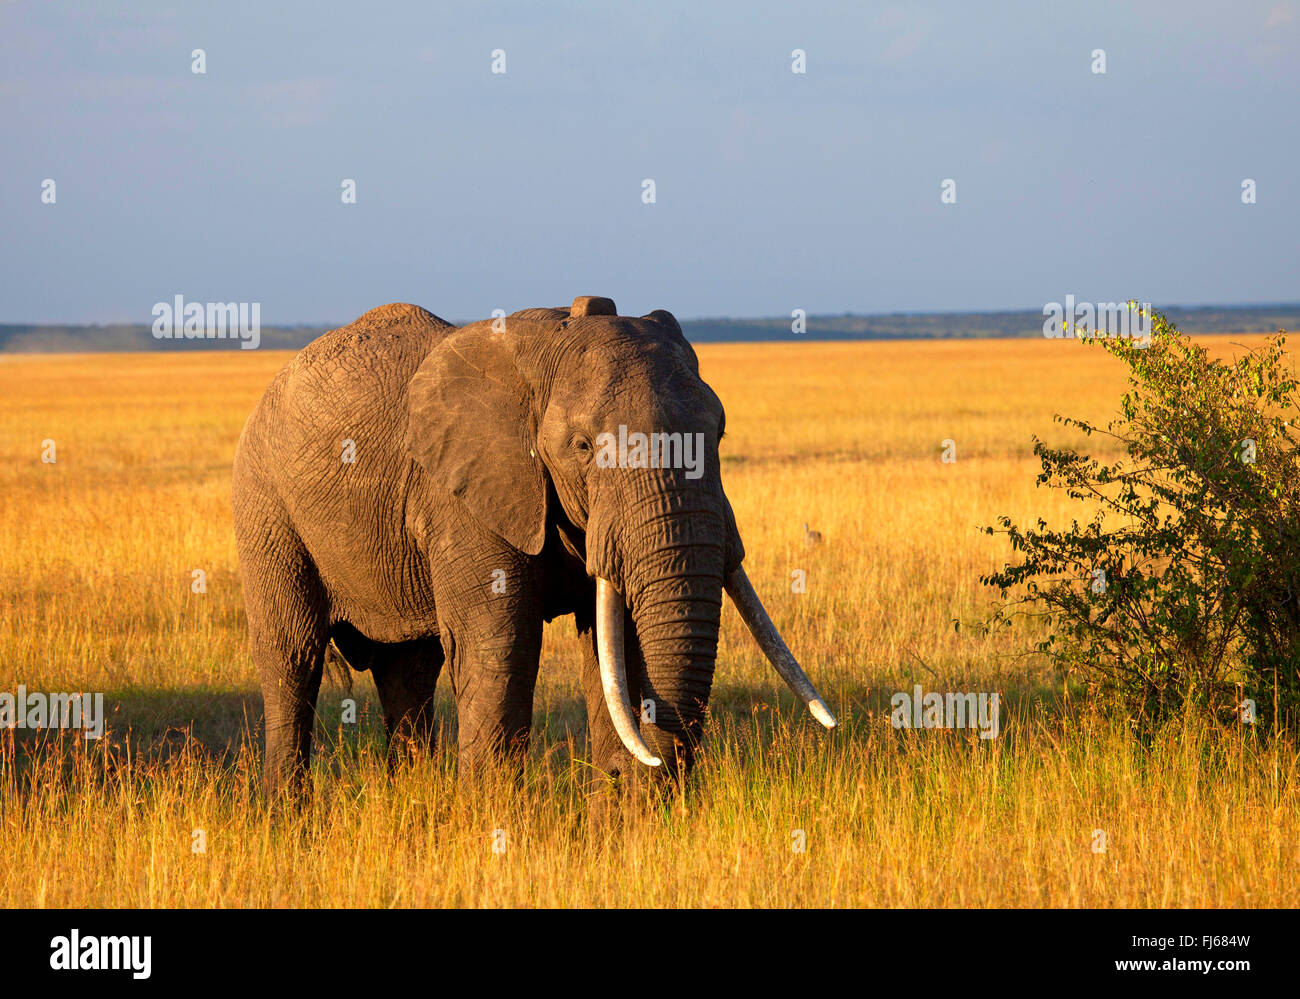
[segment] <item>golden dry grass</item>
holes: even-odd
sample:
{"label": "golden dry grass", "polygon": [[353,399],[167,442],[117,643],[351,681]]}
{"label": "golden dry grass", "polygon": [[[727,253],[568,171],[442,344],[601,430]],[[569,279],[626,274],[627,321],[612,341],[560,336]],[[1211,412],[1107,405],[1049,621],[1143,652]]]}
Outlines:
{"label": "golden dry grass", "polygon": [[[725,613],[708,748],[685,799],[597,834],[587,829],[579,786],[585,753],[576,641],[567,621],[549,629],[536,705],[533,753],[521,786],[456,787],[452,754],[386,773],[380,722],[369,676],[358,677],[361,724],[340,726],[340,687],[323,689],[314,808],[273,822],[257,801],[260,695],[248,656],[229,508],[229,468],[236,436],[254,401],[287,355],[255,352],[0,358],[0,689],[105,691],[112,730],[99,744],[71,738],[30,759],[31,740],[0,732],[0,896],[7,905],[96,906],[684,905],[1293,906],[1300,902],[1300,814],[1293,743],[1190,725],[1140,747],[1122,726],[1063,693],[1063,679],[952,623],[978,620],[989,601],[977,578],[1006,557],[998,541],[975,532],[1000,514],[1057,519],[1072,511],[1033,485],[1032,432],[1067,441],[1051,413],[1105,418],[1123,387],[1119,366],[1095,348],[1041,341],[701,346],[701,365],[729,410],[723,474],[749,553],[746,566],[779,625],[843,722],[833,735],[816,727],[763,664],[730,606]],[[983,742],[966,733],[894,731],[887,723],[889,694],[917,683],[929,689],[1002,692],[1002,736]],[[815,550],[803,546],[803,521],[826,536]],[[205,569],[208,593],[190,593],[190,572]],[[57,464],[39,461],[44,439],[57,441]],[[806,570],[807,594],[791,593],[792,570]],[[939,461],[944,438],[956,442],[956,463]],[[455,724],[446,690],[439,697],[445,728]],[[207,852],[192,852],[194,830],[203,830]],[[1096,829],[1106,832],[1106,852],[1092,851]],[[493,853],[494,830],[504,830],[505,853]]]}

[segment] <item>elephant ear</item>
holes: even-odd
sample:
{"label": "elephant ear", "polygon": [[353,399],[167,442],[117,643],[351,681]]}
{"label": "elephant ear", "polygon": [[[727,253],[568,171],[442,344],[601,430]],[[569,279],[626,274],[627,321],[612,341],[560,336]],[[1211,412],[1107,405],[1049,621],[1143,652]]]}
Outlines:
{"label": "elephant ear", "polygon": [[545,541],[546,490],[541,462],[533,438],[529,389],[520,375],[506,334],[478,324],[453,332],[429,353],[409,383],[406,446],[412,458],[438,483],[459,499],[479,523],[525,554],[538,555]]}
{"label": "elephant ear", "polygon": [[671,312],[661,309],[656,309],[642,318],[655,322],[660,325],[673,332],[683,339],[684,335],[679,323]]}
{"label": "elephant ear", "polygon": [[674,315],[667,310],[657,309],[641,318],[655,323],[670,334],[684,350],[685,355],[695,373],[698,374],[698,360],[693,348],[685,337],[680,325]]}

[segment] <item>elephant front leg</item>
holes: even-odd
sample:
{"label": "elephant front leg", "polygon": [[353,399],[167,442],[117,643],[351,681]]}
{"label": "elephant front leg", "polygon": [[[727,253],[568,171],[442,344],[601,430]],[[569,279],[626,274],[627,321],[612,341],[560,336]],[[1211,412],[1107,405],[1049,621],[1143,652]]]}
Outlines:
{"label": "elephant front leg", "polygon": [[528,750],[534,692],[542,641],[542,616],[537,570],[529,561],[509,555],[494,560],[475,559],[465,572],[455,572],[453,563],[447,575],[460,585],[444,587],[437,597],[443,644],[457,709],[458,727],[458,751],[461,773],[476,773],[495,763],[519,764]]}
{"label": "elephant front leg", "polygon": [[519,764],[528,753],[528,740],[533,721],[533,689],[537,682],[537,666],[542,641],[534,646],[527,640],[516,649],[477,649],[455,668],[453,683],[456,690],[456,715],[460,728],[458,747],[461,773],[477,773],[487,766],[501,763]]}
{"label": "elephant front leg", "polygon": [[451,672],[457,707],[459,765],[462,773],[476,774],[491,766],[503,763],[513,767],[521,764],[529,745],[534,691],[541,646],[539,626],[537,636],[517,635],[515,644],[508,647],[457,644],[467,651],[454,659]]}

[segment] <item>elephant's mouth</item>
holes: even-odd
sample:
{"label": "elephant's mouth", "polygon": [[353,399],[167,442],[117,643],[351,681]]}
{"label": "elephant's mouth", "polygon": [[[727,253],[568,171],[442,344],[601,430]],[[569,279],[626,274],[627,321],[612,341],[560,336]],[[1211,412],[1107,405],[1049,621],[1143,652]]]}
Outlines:
{"label": "elephant's mouth", "polygon": [[[634,757],[647,766],[658,767],[663,761],[651,751],[642,738],[631,703],[626,665],[624,623],[625,606],[623,597],[605,577],[598,577],[596,627],[597,649],[603,693],[616,731],[625,747]],[[801,668],[771,620],[743,569],[738,566],[725,580],[725,588],[754,638],[775,670],[805,704],[816,720],[828,729],[836,727],[836,721],[810,680]]]}

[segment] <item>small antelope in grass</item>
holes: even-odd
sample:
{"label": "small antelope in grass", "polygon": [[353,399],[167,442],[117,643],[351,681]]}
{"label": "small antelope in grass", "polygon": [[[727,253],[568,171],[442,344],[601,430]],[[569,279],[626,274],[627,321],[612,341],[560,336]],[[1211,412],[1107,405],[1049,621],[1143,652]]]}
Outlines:
{"label": "small antelope in grass", "polygon": [[823,537],[820,531],[810,529],[808,523],[803,524],[805,535],[805,544],[809,547],[813,547],[822,543]]}

